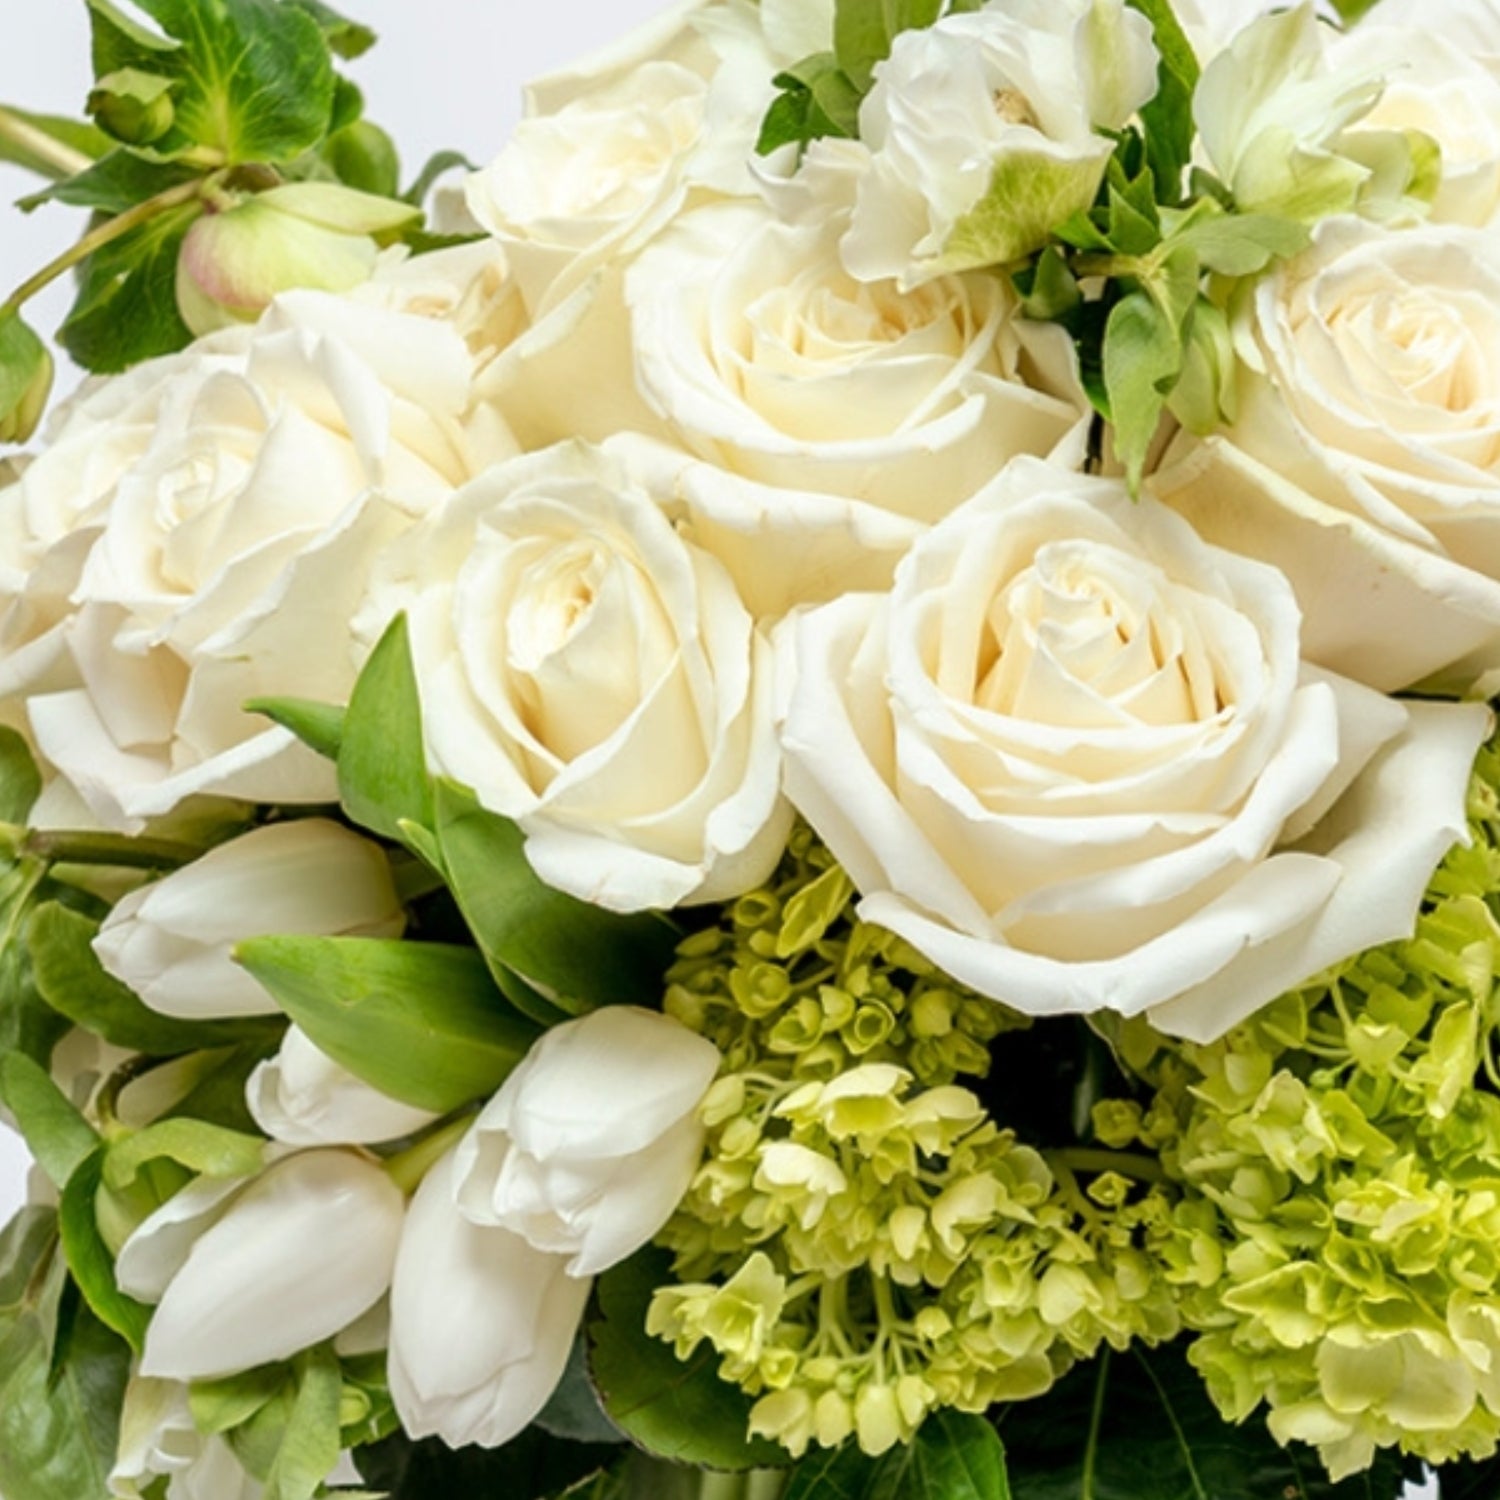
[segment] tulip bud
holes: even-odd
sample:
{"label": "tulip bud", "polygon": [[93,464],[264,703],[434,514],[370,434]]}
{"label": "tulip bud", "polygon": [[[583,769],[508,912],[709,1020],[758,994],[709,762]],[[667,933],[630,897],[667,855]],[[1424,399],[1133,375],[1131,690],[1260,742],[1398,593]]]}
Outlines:
{"label": "tulip bud", "polygon": [[51,392],[54,370],[53,357],[40,339],[13,311],[0,316],[0,443],[22,443],[29,439],[39,422]]}
{"label": "tulip bud", "polygon": [[175,108],[170,94],[174,86],[171,79],[126,67],[101,77],[88,97],[86,108],[103,130],[128,145],[148,145],[164,136],[175,122]]}
{"label": "tulip bud", "polygon": [[183,1380],[224,1376],[288,1358],[339,1333],[374,1306],[389,1288],[405,1211],[404,1197],[378,1166],[348,1151],[316,1150],[294,1155],[272,1166],[241,1193],[193,1245],[184,1264],[167,1287],[148,1330],[140,1368],[143,1374]]}
{"label": "tulip bud", "polygon": [[450,1445],[500,1446],[522,1431],[545,1405],[562,1376],[589,1295],[591,1281],[567,1275],[565,1258],[535,1250],[522,1238],[503,1229],[476,1226],[460,1213],[454,1194],[454,1156],[452,1152],[433,1168],[412,1201],[398,1255],[392,1292],[388,1369],[391,1394],[405,1429],[412,1438],[437,1435]]}
{"label": "tulip bud", "polygon": [[247,1084],[247,1104],[257,1124],[271,1138],[297,1147],[388,1142],[415,1133],[438,1118],[433,1113],[396,1101],[359,1079],[322,1053],[296,1025],[288,1029],[278,1056],[258,1066]]}
{"label": "tulip bud", "polygon": [[382,198],[330,183],[296,183],[270,189],[198,219],[189,230],[178,258],[176,292],[179,310],[188,327],[197,335],[257,319],[278,293],[301,287],[344,293],[367,280],[375,267],[381,239],[419,219],[421,211],[401,201]]}
{"label": "tulip bud", "polygon": [[123,898],[106,919],[92,945],[103,967],[162,1014],[193,1020],[277,1013],[276,1001],[230,957],[234,945],[256,936],[297,934],[396,937],[404,929],[404,915],[385,856],[375,844],[328,820],[309,819],[264,827],[220,846],[191,864]]}
{"label": "tulip bud", "polygon": [[662,1227],[685,1192],[701,1155],[704,1132],[697,1110],[716,1074],[720,1055],[712,1044],[665,1015],[626,1007],[610,1007],[549,1030],[520,1063],[456,1150],[458,1204],[473,1223],[507,1228],[541,1251],[570,1257],[569,1275],[590,1276],[628,1257]]}

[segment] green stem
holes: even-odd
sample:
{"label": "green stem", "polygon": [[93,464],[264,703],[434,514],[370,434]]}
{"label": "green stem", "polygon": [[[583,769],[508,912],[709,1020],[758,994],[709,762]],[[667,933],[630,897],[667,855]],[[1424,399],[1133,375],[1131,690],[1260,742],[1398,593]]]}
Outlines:
{"label": "green stem", "polygon": [[415,1191],[430,1170],[467,1131],[473,1123],[476,1111],[469,1109],[452,1119],[439,1123],[405,1150],[385,1160],[381,1165],[387,1176],[405,1194],[409,1195]]}
{"label": "green stem", "polygon": [[93,165],[93,159],[49,135],[5,107],[0,106],[0,140],[7,140],[42,164],[38,171],[57,180],[73,176]]}
{"label": "green stem", "polygon": [[195,861],[203,851],[193,846],[166,840],[137,838],[100,832],[46,831],[20,832],[15,840],[6,839],[20,856],[39,859],[49,865],[61,864],[141,869],[177,868]]}
{"label": "green stem", "polygon": [[1145,1154],[1084,1148],[1069,1148],[1042,1153],[1049,1165],[1062,1166],[1071,1173],[1095,1174],[1111,1171],[1140,1181],[1155,1183],[1166,1181],[1166,1175],[1159,1161]]}
{"label": "green stem", "polygon": [[734,1472],[706,1471],[702,1474],[698,1494],[698,1500],[745,1500],[745,1475]]}
{"label": "green stem", "polygon": [[786,1487],[789,1476],[789,1470],[781,1469],[765,1469],[751,1471],[748,1476],[746,1500],[779,1500]]}
{"label": "green stem", "polygon": [[100,249],[165,213],[202,196],[211,178],[194,180],[174,186],[135,206],[89,232],[74,245],[17,288],[0,308],[0,318],[15,313],[33,296],[59,277]]}
{"label": "green stem", "polygon": [[123,1064],[108,1078],[100,1089],[94,1102],[94,1110],[99,1121],[101,1133],[107,1139],[112,1139],[125,1131],[118,1117],[119,1100],[125,1089],[142,1077],[176,1059],[144,1055],[136,1055]]}

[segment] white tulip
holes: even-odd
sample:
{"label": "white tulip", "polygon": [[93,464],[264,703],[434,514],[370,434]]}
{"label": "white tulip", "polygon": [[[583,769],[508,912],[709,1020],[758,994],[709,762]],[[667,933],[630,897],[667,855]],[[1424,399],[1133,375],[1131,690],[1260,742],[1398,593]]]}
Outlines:
{"label": "white tulip", "polygon": [[565,1257],[539,1251],[505,1229],[476,1226],[460,1213],[454,1197],[454,1158],[452,1152],[431,1170],[412,1202],[395,1269],[388,1368],[391,1393],[406,1432],[414,1438],[436,1435],[453,1447],[472,1443],[499,1447],[524,1429],[545,1405],[562,1376],[589,1294],[591,1281],[567,1275]]}
{"label": "white tulip", "polygon": [[313,1044],[298,1026],[289,1027],[277,1056],[260,1064],[248,1079],[246,1094],[249,1110],[262,1131],[272,1139],[297,1147],[390,1142],[414,1133],[438,1118],[432,1113],[390,1098],[337,1064]]}
{"label": "white tulip", "polygon": [[666,1222],[687,1188],[701,1154],[705,1134],[696,1110],[719,1068],[719,1053],[712,1044],[662,1013],[610,1006],[548,1031],[517,1067],[456,1149],[456,1192],[460,1210],[475,1224],[499,1226],[521,1236],[538,1250],[568,1257],[568,1274],[587,1278],[621,1261],[647,1242]]}
{"label": "white tulip", "polygon": [[192,1246],[183,1265],[167,1286],[149,1327],[140,1366],[142,1374],[180,1380],[225,1376],[292,1356],[337,1334],[374,1306],[390,1286],[405,1210],[404,1197],[380,1168],[353,1153],[319,1149],[291,1156],[269,1168],[242,1192]]}
{"label": "white tulip", "polygon": [[377,845],[326,819],[309,819],[265,826],[217,847],[191,864],[122,898],[106,919],[92,945],[104,968],[161,1013],[193,1020],[277,1013],[276,1001],[230,957],[235,944],[255,936],[300,934],[397,937],[404,929],[404,914],[386,857]]}
{"label": "white tulip", "polygon": [[1269,568],[1208,546],[1161,505],[1130,499],[1123,485],[1018,459],[986,491],[920,540],[902,564],[891,596],[852,596],[792,620],[781,638],[797,667],[784,729],[788,793],[855,880],[865,920],[896,932],[954,978],[1029,1014],[1150,1010],[1161,1027],[1210,1040],[1275,996],[1351,953],[1409,933],[1432,869],[1465,830],[1465,795],[1473,757],[1491,722],[1481,705],[1401,704],[1298,661],[1298,608],[1286,580]]}
{"label": "white tulip", "polygon": [[141,1500],[146,1493],[156,1494],[156,1481],[166,1478],[165,1500],[259,1500],[263,1486],[244,1470],[226,1441],[218,1435],[205,1435],[198,1430],[189,1408],[187,1387],[179,1382],[136,1376],[127,1385],[120,1420],[120,1436],[116,1462],[108,1477],[109,1493],[120,1500]]}

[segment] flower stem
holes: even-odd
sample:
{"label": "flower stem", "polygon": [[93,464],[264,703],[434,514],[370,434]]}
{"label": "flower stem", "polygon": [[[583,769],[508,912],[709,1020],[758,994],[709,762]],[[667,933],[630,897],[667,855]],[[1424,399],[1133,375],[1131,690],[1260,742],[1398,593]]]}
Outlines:
{"label": "flower stem", "polygon": [[41,164],[36,170],[57,180],[73,176],[94,164],[92,158],[56,139],[7,108],[0,106],[0,140],[8,141]]}
{"label": "flower stem", "polygon": [[1158,1183],[1166,1180],[1165,1173],[1159,1161],[1144,1154],[1083,1148],[1069,1148],[1042,1153],[1049,1166],[1060,1166],[1072,1173],[1094,1174],[1112,1172],[1144,1182]]}
{"label": "flower stem", "polygon": [[405,1150],[383,1161],[382,1168],[391,1181],[408,1196],[415,1191],[430,1170],[467,1131],[474,1121],[475,1110],[467,1109],[456,1117],[439,1123]]}
{"label": "flower stem", "polygon": [[78,832],[57,830],[27,832],[19,829],[5,829],[0,835],[0,844],[14,849],[18,856],[39,859],[49,866],[60,864],[148,869],[178,868],[198,858],[203,851],[193,846],[166,840],[138,838],[93,831]]}
{"label": "flower stem", "polygon": [[138,204],[94,229],[15,290],[0,309],[0,318],[15,313],[33,296],[59,277],[100,249],[167,212],[201,197],[212,178],[196,179],[176,185]]}

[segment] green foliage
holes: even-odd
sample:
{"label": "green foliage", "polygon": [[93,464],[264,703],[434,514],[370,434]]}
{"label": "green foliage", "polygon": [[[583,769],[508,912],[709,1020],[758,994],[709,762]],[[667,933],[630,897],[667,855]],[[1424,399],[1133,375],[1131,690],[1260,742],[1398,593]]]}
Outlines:
{"label": "green foliage", "polygon": [[0,726],[0,823],[24,824],[41,790],[41,777],[23,737],[11,728]]}
{"label": "green foliage", "polygon": [[773,102],[763,122],[756,147],[758,153],[767,154],[792,141],[804,147],[812,140],[827,136],[848,138],[857,135],[859,105],[862,94],[840,67],[833,53],[816,53],[775,77],[772,84],[781,91]]}
{"label": "green foliage", "polygon": [[620,1450],[614,1446],[565,1442],[533,1427],[498,1449],[450,1448],[438,1438],[415,1441],[400,1433],[355,1452],[355,1462],[366,1482],[392,1500],[434,1500],[463,1497],[503,1496],[505,1500],[551,1500],[603,1471]]}
{"label": "green foliage", "polygon": [[1368,1473],[1338,1484],[1329,1481],[1310,1449],[1278,1445],[1259,1421],[1227,1426],[1205,1393],[1202,1381],[1176,1344],[1151,1351],[1137,1346],[1120,1355],[1108,1350],[1058,1383],[1044,1403],[1017,1403],[1006,1409],[999,1425],[1009,1460],[1013,1500],[1139,1500],[1145,1475],[1154,1500],[1399,1500],[1407,1478],[1419,1477],[1420,1465],[1383,1459]]}
{"label": "green foliage", "polygon": [[60,1197],[59,1220],[61,1242],[69,1270],[89,1307],[102,1323],[124,1338],[137,1353],[141,1351],[152,1310],[120,1290],[114,1275],[114,1259],[103,1239],[96,1214],[96,1198],[102,1185],[106,1147],[99,1147],[83,1160],[69,1179]]}
{"label": "green foliage", "polygon": [[265,1139],[182,1116],[162,1120],[114,1141],[106,1151],[102,1179],[111,1190],[126,1191],[134,1184],[143,1169],[160,1160],[176,1163],[193,1175],[214,1178],[250,1177],[266,1166]]}
{"label": "green foliage", "polygon": [[731,1385],[717,1377],[713,1352],[705,1348],[684,1362],[646,1330],[647,1311],[655,1289],[670,1280],[669,1258],[650,1248],[603,1274],[597,1286],[598,1316],[588,1324],[589,1365],[604,1407],[611,1421],[647,1452],[674,1461],[734,1472],[786,1463],[786,1453],[776,1444],[746,1437],[751,1402]]}
{"label": "green foliage", "polygon": [[346,711],[343,707],[306,699],[285,697],[249,700],[243,705],[247,713],[259,713],[292,732],[300,741],[327,759],[337,761],[341,745]]}
{"label": "green foliage", "polygon": [[341,1450],[340,1419],[342,1380],[339,1363],[331,1348],[325,1345],[299,1356],[295,1362],[296,1386],[282,1438],[266,1473],[263,1500],[310,1500],[320,1492],[323,1480],[335,1465]]}
{"label": "green foliage", "polygon": [[1199,62],[1169,0],[1128,0],[1131,5],[1151,21],[1159,57],[1158,92],[1140,111],[1148,163],[1168,202],[1176,203],[1181,193],[1183,173],[1191,161],[1195,129],[1191,104],[1200,73]]}
{"label": "green foliage", "polygon": [[177,162],[154,161],[124,148],[117,148],[104,155],[90,167],[22,201],[21,206],[28,211],[46,202],[55,202],[112,215],[122,214],[139,203],[192,180],[198,175],[192,168]]}
{"label": "green foliage", "polygon": [[107,1494],[107,1476],[114,1463],[120,1405],[129,1368],[129,1349],[84,1310],[72,1319],[64,1357],[54,1363],[54,1328],[66,1273],[58,1249],[57,1215],[50,1209],[24,1208],[0,1235],[0,1491],[10,1500],[94,1500]]}
{"label": "green foliage", "polygon": [[0,1099],[11,1112],[30,1151],[54,1185],[62,1190],[82,1162],[92,1154],[99,1144],[97,1133],[65,1096],[44,1068],[22,1053],[0,1056]]}
{"label": "green foliage", "polygon": [[[98,158],[108,151],[113,143],[97,126],[70,118],[32,112],[6,105],[6,113],[43,138],[43,142],[55,142],[71,154],[88,159]],[[66,177],[69,172],[46,152],[41,142],[34,144],[14,138],[8,133],[0,131],[0,160],[47,178]]]}
{"label": "green foliage", "polygon": [[930,1416],[909,1444],[900,1445],[876,1459],[867,1456],[854,1444],[806,1459],[794,1470],[782,1500],[1011,1500],[1004,1449],[993,1427],[983,1417],[941,1410]]}
{"label": "green foliage", "polygon": [[888,57],[895,37],[904,30],[931,27],[943,10],[943,0],[836,0],[834,17],[834,54],[839,67],[856,88],[863,92],[871,86],[875,66]]}
{"label": "green foliage", "polygon": [[0,310],[0,442],[17,443],[26,441],[35,429],[51,389],[53,369],[50,355],[42,341],[14,310]]}
{"label": "green foliage", "polygon": [[441,1114],[493,1093],[535,1040],[537,1029],[509,1008],[495,988],[481,955],[466,947],[407,941],[314,937],[264,937],[241,944],[235,957],[264,985],[319,1048],[344,1067],[391,1097]]}

